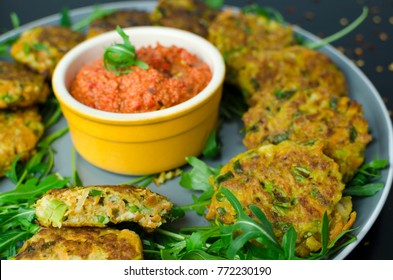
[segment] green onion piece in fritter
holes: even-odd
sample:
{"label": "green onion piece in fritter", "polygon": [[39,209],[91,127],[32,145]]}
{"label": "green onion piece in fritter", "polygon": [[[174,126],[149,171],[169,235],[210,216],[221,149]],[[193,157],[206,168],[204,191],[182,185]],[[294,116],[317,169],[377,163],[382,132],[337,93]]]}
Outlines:
{"label": "green onion piece in fritter", "polygon": [[134,205],[127,205],[127,210],[131,212],[131,213],[135,213],[139,211],[140,209],[138,206]]}
{"label": "green onion piece in fritter", "polygon": [[242,174],[244,172],[241,166],[240,161],[241,160],[236,160],[233,164],[233,168],[235,172],[235,173],[240,174]]}
{"label": "green onion piece in fritter", "polygon": [[310,171],[306,168],[298,166],[292,169],[291,172],[295,177],[298,182],[302,182],[307,178],[309,177],[310,173]]}
{"label": "green onion piece in fritter", "polygon": [[92,196],[100,196],[102,195],[102,191],[94,189],[92,189],[89,191],[89,195]]}
{"label": "green onion piece in fritter", "polygon": [[143,61],[137,59],[136,51],[134,46],[130,43],[129,36],[117,25],[116,30],[122,38],[124,42],[122,43],[116,43],[111,46],[106,48],[103,56],[104,64],[105,69],[113,71],[117,74],[126,74],[133,70],[130,69],[131,66],[137,66],[145,70],[150,67]]}
{"label": "green onion piece in fritter", "polygon": [[105,216],[102,215],[98,216],[98,222],[102,224],[107,224],[110,220],[108,216]]}
{"label": "green onion piece in fritter", "polygon": [[230,179],[234,177],[233,173],[230,171],[227,172],[219,176],[215,179],[217,184],[219,184]]}
{"label": "green onion piece in fritter", "polygon": [[282,133],[284,134],[279,134],[269,137],[271,139],[269,139],[272,144],[276,145],[284,141],[289,139],[287,133]]}
{"label": "green onion piece in fritter", "polygon": [[357,131],[355,127],[351,127],[349,131],[350,142],[353,143],[356,141],[358,135]]}
{"label": "green onion piece in fritter", "polygon": [[68,208],[66,204],[64,202],[57,200],[52,200],[45,210],[43,214],[43,218],[44,218],[51,223],[53,227],[60,227],[65,214]]}
{"label": "green onion piece in fritter", "polygon": [[281,100],[285,100],[291,98],[294,94],[297,91],[283,90],[278,90],[274,92],[274,96],[275,95],[277,99]]}

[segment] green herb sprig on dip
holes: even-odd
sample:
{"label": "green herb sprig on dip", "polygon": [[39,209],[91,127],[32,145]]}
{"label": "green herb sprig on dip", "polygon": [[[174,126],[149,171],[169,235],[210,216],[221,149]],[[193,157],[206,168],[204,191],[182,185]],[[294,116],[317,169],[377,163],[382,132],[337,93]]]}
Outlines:
{"label": "green herb sprig on dip", "polygon": [[106,70],[113,71],[117,74],[126,74],[132,71],[130,67],[134,65],[146,70],[150,67],[144,62],[137,59],[136,51],[134,46],[130,43],[129,36],[117,25],[116,30],[123,39],[124,43],[116,43],[111,46],[106,48],[103,58],[104,62],[104,66]]}

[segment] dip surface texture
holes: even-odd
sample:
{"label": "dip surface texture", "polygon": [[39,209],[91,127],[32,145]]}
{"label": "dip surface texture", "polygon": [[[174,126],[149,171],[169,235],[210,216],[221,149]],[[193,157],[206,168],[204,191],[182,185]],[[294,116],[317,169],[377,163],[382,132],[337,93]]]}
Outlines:
{"label": "dip surface texture", "polygon": [[137,57],[149,65],[147,71],[136,66],[131,67],[130,72],[126,74],[117,74],[104,68],[102,59],[95,61],[90,65],[84,66],[79,72],[75,78],[71,86],[71,95],[80,102],[90,107],[105,111],[123,113],[139,113],[160,110],[179,104],[198,94],[207,86],[211,79],[212,75],[208,65],[201,60],[195,55],[191,54],[184,49],[175,46],[167,47],[157,44],[157,47],[143,47],[137,51]]}

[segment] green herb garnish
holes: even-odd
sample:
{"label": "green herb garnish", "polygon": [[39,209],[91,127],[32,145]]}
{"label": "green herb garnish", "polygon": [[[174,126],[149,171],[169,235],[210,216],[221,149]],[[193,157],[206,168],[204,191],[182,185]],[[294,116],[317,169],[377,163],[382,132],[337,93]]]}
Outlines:
{"label": "green herb garnish", "polygon": [[116,30],[122,38],[124,42],[122,43],[116,43],[111,46],[106,48],[103,58],[104,62],[104,67],[108,70],[113,71],[117,74],[125,74],[133,71],[129,68],[132,66],[137,66],[143,69],[148,69],[149,67],[146,63],[142,61],[137,59],[135,47],[131,43],[127,34],[117,25]]}

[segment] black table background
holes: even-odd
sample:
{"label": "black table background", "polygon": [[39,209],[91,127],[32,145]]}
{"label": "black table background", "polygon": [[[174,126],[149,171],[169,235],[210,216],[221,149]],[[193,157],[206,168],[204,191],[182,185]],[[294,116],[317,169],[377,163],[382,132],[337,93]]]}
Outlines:
{"label": "black table background", "polygon": [[[253,3],[274,7],[280,11],[288,22],[296,24],[317,35],[322,36],[330,35],[343,28],[346,22],[352,22],[361,12],[363,5],[367,5],[369,9],[369,16],[361,26],[345,37],[333,43],[333,45],[343,51],[348,57],[354,61],[372,82],[385,101],[389,110],[393,110],[393,88],[391,84],[393,80],[393,0],[281,0],[245,1],[225,0],[226,5],[242,5]],[[37,19],[57,13],[64,7],[71,9],[102,3],[115,2],[110,0],[103,1],[97,0],[37,0],[33,1],[23,0],[0,0],[0,34],[12,29],[10,13],[15,12],[20,20],[21,25]],[[378,218],[369,232],[351,254],[346,259],[393,260],[393,213],[392,209],[393,201],[393,193],[391,192]]]}

